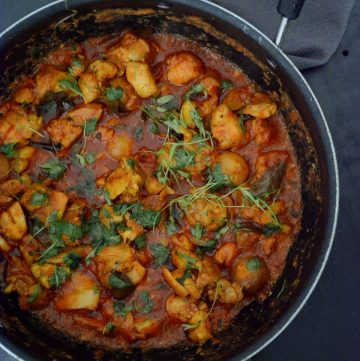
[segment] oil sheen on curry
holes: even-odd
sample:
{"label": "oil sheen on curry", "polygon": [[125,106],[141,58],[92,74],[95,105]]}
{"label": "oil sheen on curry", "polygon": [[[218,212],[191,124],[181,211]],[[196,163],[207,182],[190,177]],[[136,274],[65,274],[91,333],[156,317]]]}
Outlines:
{"label": "oil sheen on curry", "polygon": [[283,270],[288,251],[300,227],[301,215],[301,192],[300,173],[276,95],[265,93],[235,66],[219,55],[188,40],[165,34],[155,34],[145,38],[129,31],[120,35],[91,39],[81,43],[67,41],[34,66],[33,76],[21,76],[10,86],[11,94],[0,106],[0,248],[6,260],[4,293],[17,294],[20,308],[31,312],[45,323],[74,337],[115,348],[162,347],[185,341],[201,345],[216,340],[216,334],[227,327],[242,308],[255,299],[265,299]]}

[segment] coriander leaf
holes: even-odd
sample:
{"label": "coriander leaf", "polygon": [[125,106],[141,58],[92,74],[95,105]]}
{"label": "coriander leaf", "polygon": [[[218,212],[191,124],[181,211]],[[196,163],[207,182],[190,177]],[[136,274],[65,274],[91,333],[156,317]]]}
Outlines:
{"label": "coriander leaf", "polygon": [[118,272],[117,274],[111,274],[108,280],[110,286],[115,289],[122,289],[133,288],[133,284],[130,282],[118,276]]}
{"label": "coriander leaf", "polygon": [[15,150],[17,143],[8,143],[6,144],[0,145],[0,153],[2,153],[6,155],[6,157],[10,158],[14,157],[15,153]]}
{"label": "coriander leaf", "polygon": [[197,239],[195,240],[200,240],[202,238],[204,231],[203,226],[200,224],[196,224],[191,230],[191,234]]}
{"label": "coriander leaf", "polygon": [[169,219],[167,223],[167,232],[169,236],[171,236],[175,234],[179,231],[179,228],[174,218],[175,217],[169,216]]}
{"label": "coriander leaf", "polygon": [[199,130],[200,133],[205,139],[206,135],[206,131],[201,117],[198,111],[195,108],[190,111],[190,113],[191,117],[194,123]]}
{"label": "coriander leaf", "polygon": [[27,300],[29,304],[31,304],[35,302],[38,297],[40,293],[40,286],[38,283],[34,288],[33,292],[32,293],[28,298]]}
{"label": "coriander leaf", "polygon": [[116,328],[116,327],[111,321],[107,323],[104,328],[102,332],[103,334],[104,335],[114,332]]}
{"label": "coriander leaf", "polygon": [[136,140],[141,140],[143,136],[143,132],[142,128],[139,127],[135,129],[134,136]]}
{"label": "coriander leaf", "polygon": [[144,208],[140,203],[137,203],[132,209],[132,217],[136,222],[144,227],[151,228],[155,227],[159,222],[160,220],[160,216],[161,212],[160,211],[156,211],[149,209]]}
{"label": "coriander leaf", "polygon": [[201,242],[196,242],[197,244],[196,254],[198,255],[202,255],[204,252],[208,251],[212,251],[216,248],[217,244],[217,240],[216,239],[213,239],[205,241]]}
{"label": "coriander leaf", "polygon": [[198,261],[198,259],[194,257],[190,256],[183,252],[179,250],[176,250],[176,254],[186,262],[186,269],[199,269],[199,266],[197,265]]}
{"label": "coriander leaf", "polygon": [[281,231],[281,226],[279,224],[267,223],[262,229],[262,233],[267,237],[272,235]]}
{"label": "coriander leaf", "polygon": [[94,132],[96,129],[96,127],[98,120],[97,118],[90,118],[85,121],[84,130],[85,135],[87,135],[87,136]]}
{"label": "coriander leaf", "polygon": [[184,274],[180,277],[176,279],[177,281],[183,285],[184,285],[184,283],[186,279],[191,277],[191,270],[189,269],[185,269]]}
{"label": "coriander leaf", "polygon": [[146,236],[147,235],[143,234],[141,235],[137,237],[136,237],[134,241],[136,246],[138,250],[142,250],[145,249],[146,245]]}
{"label": "coriander leaf", "polygon": [[110,86],[105,89],[105,96],[107,100],[111,102],[119,100],[121,100],[123,96],[123,89],[120,87],[114,87]]}
{"label": "coriander leaf", "polygon": [[81,256],[74,252],[71,252],[66,255],[65,255],[63,260],[65,265],[69,267],[72,270],[76,269],[79,265],[82,259]]}
{"label": "coriander leaf", "polygon": [[133,169],[135,169],[136,161],[132,159],[127,159],[127,161],[126,161],[129,166]]}
{"label": "coriander leaf", "polygon": [[255,271],[261,268],[262,266],[260,259],[258,257],[254,257],[248,261],[246,265],[246,268],[251,272]]}
{"label": "coriander leaf", "polygon": [[174,99],[174,96],[170,94],[169,95],[165,95],[161,97],[157,98],[156,102],[158,103],[156,104],[162,105],[166,104],[170,102]]}
{"label": "coriander leaf", "polygon": [[223,187],[231,185],[230,184],[230,180],[228,176],[223,173],[221,169],[221,165],[218,163],[211,172],[210,177],[216,181],[216,183],[212,188],[212,190],[216,190]]}
{"label": "coriander leaf", "polygon": [[114,309],[114,312],[118,314],[124,318],[125,320],[126,315],[134,309],[133,305],[127,305],[122,301],[116,300],[113,305]]}
{"label": "coriander leaf", "polygon": [[65,171],[65,166],[62,162],[57,159],[50,159],[50,160],[40,166],[41,169],[44,174],[50,178],[54,179],[58,179],[62,177]]}
{"label": "coriander leaf", "polygon": [[76,154],[76,158],[77,157],[79,161],[81,166],[84,167],[88,164],[91,164],[95,162],[96,158],[96,157],[95,153],[91,152],[89,153],[85,153],[84,155],[78,154]]}
{"label": "coriander leaf", "polygon": [[156,268],[161,266],[165,264],[168,261],[170,253],[169,249],[163,245],[159,243],[155,243],[150,246],[150,250],[154,258],[154,265]]}
{"label": "coriander leaf", "polygon": [[220,90],[222,93],[232,88],[233,88],[233,83],[229,80],[222,80],[220,84]]}
{"label": "coriander leaf", "polygon": [[83,95],[79,86],[76,79],[70,75],[68,77],[64,79],[59,81],[59,85],[62,89],[67,90],[68,90],[76,95],[83,97]]}
{"label": "coriander leaf", "polygon": [[49,283],[51,287],[58,287],[62,285],[66,280],[69,276],[69,274],[64,268],[56,266],[53,274],[49,279]]}
{"label": "coriander leaf", "polygon": [[134,306],[137,311],[146,314],[152,311],[154,307],[155,303],[151,297],[150,298],[150,293],[147,291],[143,291],[139,292],[139,298],[141,302],[139,306],[139,301],[134,302]]}
{"label": "coriander leaf", "polygon": [[30,200],[30,204],[33,206],[41,206],[48,202],[49,197],[47,193],[37,191],[33,193],[31,198]]}
{"label": "coriander leaf", "polygon": [[190,89],[185,95],[185,99],[188,100],[189,100],[203,93],[206,98],[208,94],[208,92],[207,91],[202,84],[198,83],[193,85],[192,85]]}
{"label": "coriander leaf", "polygon": [[159,131],[159,129],[157,125],[155,124],[157,123],[151,122],[150,122],[148,126],[149,131],[154,134],[157,134]]}

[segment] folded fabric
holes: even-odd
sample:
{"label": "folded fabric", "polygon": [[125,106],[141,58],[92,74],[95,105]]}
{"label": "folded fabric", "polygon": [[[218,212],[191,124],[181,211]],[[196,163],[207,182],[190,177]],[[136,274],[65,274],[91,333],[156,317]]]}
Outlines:
{"label": "folded fabric", "polygon": [[[322,65],[328,61],[337,48],[343,36],[355,0],[307,0],[298,19],[290,22],[283,42],[281,46],[283,50],[294,62],[300,69],[304,69]],[[214,0],[212,1],[232,11],[247,20],[263,32],[272,39],[274,40],[281,18],[276,9],[279,0]]]}

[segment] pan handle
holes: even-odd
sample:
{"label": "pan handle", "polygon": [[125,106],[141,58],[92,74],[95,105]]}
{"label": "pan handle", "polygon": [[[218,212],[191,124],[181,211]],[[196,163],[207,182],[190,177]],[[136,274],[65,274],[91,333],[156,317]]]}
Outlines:
{"label": "pan handle", "polygon": [[282,16],[282,17],[275,40],[275,44],[280,47],[284,37],[289,20],[294,20],[298,18],[302,9],[305,0],[279,0],[277,10]]}

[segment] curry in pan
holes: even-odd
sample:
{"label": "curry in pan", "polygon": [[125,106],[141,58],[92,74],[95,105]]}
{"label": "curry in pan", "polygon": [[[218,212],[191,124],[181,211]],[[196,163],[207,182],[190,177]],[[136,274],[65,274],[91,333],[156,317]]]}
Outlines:
{"label": "curry in pan", "polygon": [[11,95],[0,105],[0,248],[6,260],[4,292],[17,294],[20,308],[31,312],[50,326],[83,340],[99,342],[110,347],[164,347],[186,340],[199,344],[216,339],[216,334],[229,325],[236,314],[253,300],[266,298],[282,272],[288,251],[299,229],[301,220],[301,186],[299,169],[276,95],[265,93],[236,67],[220,56],[188,40],[166,34],[155,34],[145,37],[129,31],[120,35],[89,39],[81,44],[69,40],[37,64],[31,77],[22,76],[10,85]]}

